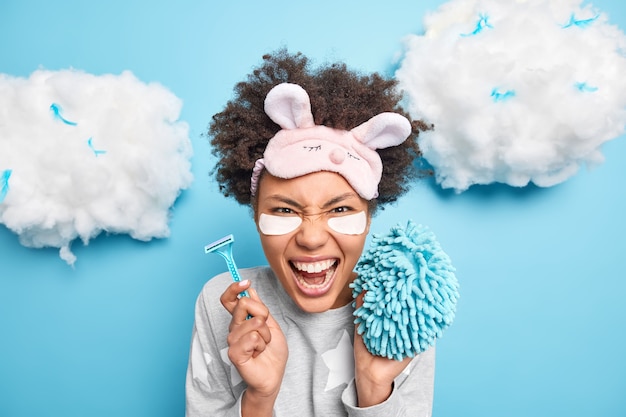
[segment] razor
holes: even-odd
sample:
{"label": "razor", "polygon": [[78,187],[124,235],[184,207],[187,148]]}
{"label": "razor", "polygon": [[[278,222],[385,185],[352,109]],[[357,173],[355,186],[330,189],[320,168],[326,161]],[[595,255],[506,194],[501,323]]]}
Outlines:
{"label": "razor", "polygon": [[[228,269],[232,276],[235,282],[240,282],[241,279],[232,254],[232,246],[234,242],[234,236],[231,234],[205,246],[205,254],[210,253],[217,253],[225,259]],[[246,289],[239,294],[243,297],[250,297]]]}

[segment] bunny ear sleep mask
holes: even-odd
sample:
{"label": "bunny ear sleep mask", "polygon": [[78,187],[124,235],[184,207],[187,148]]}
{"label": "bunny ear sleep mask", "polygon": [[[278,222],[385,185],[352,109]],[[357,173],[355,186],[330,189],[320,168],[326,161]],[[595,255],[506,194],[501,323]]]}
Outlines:
{"label": "bunny ear sleep mask", "polygon": [[256,161],[251,180],[251,193],[255,196],[260,175],[264,168],[274,176],[285,179],[289,179],[320,171],[330,171],[342,175],[359,195],[366,200],[372,200],[378,196],[378,187],[382,174],[382,161],[376,150],[398,145],[405,141],[411,133],[411,125],[408,119],[397,113],[387,112],[381,113],[349,131],[341,130],[314,124],[309,96],[303,88],[296,84],[285,83],[275,86],[267,95],[265,101],[265,113],[282,128],[268,143],[262,158]]}

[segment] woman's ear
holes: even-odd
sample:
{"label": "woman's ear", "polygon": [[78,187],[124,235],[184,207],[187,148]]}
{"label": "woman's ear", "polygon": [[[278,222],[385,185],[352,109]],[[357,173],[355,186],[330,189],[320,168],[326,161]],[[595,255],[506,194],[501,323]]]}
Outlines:
{"label": "woman's ear", "polygon": [[372,217],[372,212],[370,208],[368,206],[367,217],[367,224],[365,232],[366,235],[369,234]]}

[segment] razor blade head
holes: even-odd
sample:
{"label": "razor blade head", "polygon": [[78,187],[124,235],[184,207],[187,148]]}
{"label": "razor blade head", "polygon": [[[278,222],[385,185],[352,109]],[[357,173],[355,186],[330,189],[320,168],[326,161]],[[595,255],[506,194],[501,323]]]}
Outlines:
{"label": "razor blade head", "polygon": [[231,234],[220,239],[205,246],[205,253],[208,253],[213,252],[225,246],[234,242],[234,236]]}

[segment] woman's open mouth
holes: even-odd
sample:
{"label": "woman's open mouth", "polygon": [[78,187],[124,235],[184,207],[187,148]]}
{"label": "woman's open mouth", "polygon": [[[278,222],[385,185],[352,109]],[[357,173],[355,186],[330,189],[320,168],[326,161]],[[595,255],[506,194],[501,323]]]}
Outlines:
{"label": "woman's open mouth", "polygon": [[290,262],[294,274],[295,280],[301,292],[309,296],[320,296],[325,294],[331,287],[335,274],[338,259],[327,259],[314,262],[306,262],[294,261]]}

